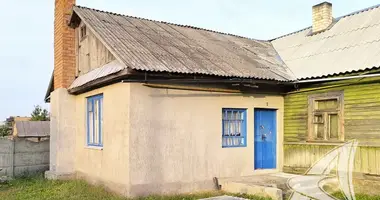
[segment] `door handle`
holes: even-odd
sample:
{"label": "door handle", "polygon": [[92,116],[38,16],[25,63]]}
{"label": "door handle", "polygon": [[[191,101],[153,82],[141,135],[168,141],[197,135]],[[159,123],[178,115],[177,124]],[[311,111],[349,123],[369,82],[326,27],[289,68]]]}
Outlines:
{"label": "door handle", "polygon": [[261,137],[263,142],[264,141],[266,140],[266,134],[262,134]]}

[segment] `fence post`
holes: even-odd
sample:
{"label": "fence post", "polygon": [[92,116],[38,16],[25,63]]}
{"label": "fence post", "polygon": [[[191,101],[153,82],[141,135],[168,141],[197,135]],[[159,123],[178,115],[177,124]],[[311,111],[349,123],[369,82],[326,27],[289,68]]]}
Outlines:
{"label": "fence post", "polygon": [[14,171],[15,157],[14,159],[15,155],[15,139],[12,135],[11,140],[11,146],[9,154],[10,152],[10,162],[11,160],[10,165],[11,163],[10,170],[10,175],[13,179],[14,177]]}

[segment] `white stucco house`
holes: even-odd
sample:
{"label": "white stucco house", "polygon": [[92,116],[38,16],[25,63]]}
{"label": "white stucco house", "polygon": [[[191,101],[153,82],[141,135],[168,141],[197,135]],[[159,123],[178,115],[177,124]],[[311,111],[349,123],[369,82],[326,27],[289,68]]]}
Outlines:
{"label": "white stucco house", "polygon": [[[186,192],[211,189],[215,187],[212,177],[232,177],[279,171],[282,165],[283,105],[283,97],[280,93],[288,86],[292,76],[289,70],[281,60],[270,42],[256,40],[199,28],[155,21],[128,16],[77,6],[73,0],[57,0],[55,8],[55,66],[46,99],[51,105],[51,163],[48,177],[62,177],[67,176],[84,178],[92,182],[102,183],[114,191],[130,196],[167,192]],[[261,139],[254,143],[254,137]]]}
{"label": "white stucco house", "polygon": [[[200,28],[145,19],[88,8],[75,5],[75,0],[55,0],[54,40],[54,69],[45,100],[51,104],[50,145],[50,170],[45,174],[51,178],[82,178],[94,183],[103,184],[112,190],[127,196],[135,196],[156,193],[178,193],[212,189],[216,188],[213,178],[237,177],[282,171],[284,164],[284,95],[295,87],[297,79],[292,71],[282,59],[292,52],[273,47],[293,43],[285,36],[274,41],[262,41]],[[333,22],[329,3],[317,4],[311,35],[328,30]],[[289,135],[297,137],[297,133]],[[299,40],[304,40],[305,34]]]}

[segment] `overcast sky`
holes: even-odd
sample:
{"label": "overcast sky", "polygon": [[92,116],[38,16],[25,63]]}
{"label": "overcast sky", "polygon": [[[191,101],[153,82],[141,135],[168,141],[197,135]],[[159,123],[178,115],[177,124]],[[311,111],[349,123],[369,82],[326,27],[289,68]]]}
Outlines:
{"label": "overcast sky", "polygon": [[[0,36],[0,121],[9,116],[26,116],[30,114],[35,104],[48,108],[50,104],[44,104],[43,100],[53,68],[53,30],[54,0],[0,0],[0,17],[1,21]],[[311,25],[311,10],[312,6],[323,1],[315,0],[265,0],[149,0],[77,0],[77,4],[89,7],[130,15],[182,24],[191,25],[244,36],[257,39],[270,39]],[[378,0],[334,0],[333,5],[333,13],[335,17],[378,4]]]}

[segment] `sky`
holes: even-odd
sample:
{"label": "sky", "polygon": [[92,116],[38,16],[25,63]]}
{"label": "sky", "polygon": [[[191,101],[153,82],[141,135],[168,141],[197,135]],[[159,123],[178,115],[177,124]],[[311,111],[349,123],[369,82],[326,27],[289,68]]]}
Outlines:
{"label": "sky", "polygon": [[[43,102],[53,68],[53,40],[54,0],[0,0],[0,17],[1,21],[0,38],[0,122],[10,116],[29,116],[36,104],[48,109],[50,105]],[[213,30],[230,33],[257,39],[269,39],[295,31],[311,25],[311,7],[323,1],[318,0],[227,0],[102,0],[77,0],[78,5],[124,14],[180,24],[190,25]],[[352,12],[378,4],[378,0],[332,0],[334,17],[338,17]]]}

